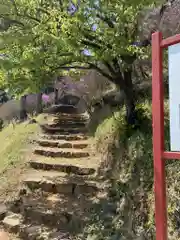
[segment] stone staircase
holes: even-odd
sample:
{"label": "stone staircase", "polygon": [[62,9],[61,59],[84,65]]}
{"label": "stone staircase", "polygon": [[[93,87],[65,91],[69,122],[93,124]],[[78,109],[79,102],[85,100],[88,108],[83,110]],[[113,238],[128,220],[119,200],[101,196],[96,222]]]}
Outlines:
{"label": "stone staircase", "polygon": [[87,129],[89,117],[86,113],[80,114],[70,112],[69,108],[67,113],[50,114],[40,126],[42,131],[34,141],[34,149],[30,158],[28,171],[22,177],[22,187],[19,192],[17,199],[7,203],[6,206],[0,208],[0,219],[3,227],[11,233],[16,233],[19,239],[25,239],[30,240],[41,239],[60,240],[75,239],[75,235],[83,230],[84,226],[88,224],[88,220],[92,211],[93,202],[98,200],[105,189],[105,184],[97,177],[97,171],[100,161],[100,156],[96,155],[91,142],[87,135]]}

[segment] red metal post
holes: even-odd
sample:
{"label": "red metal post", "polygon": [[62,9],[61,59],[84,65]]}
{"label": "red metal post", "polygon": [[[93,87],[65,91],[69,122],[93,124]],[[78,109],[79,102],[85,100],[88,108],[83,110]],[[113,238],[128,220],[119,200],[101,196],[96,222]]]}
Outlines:
{"label": "red metal post", "polygon": [[167,160],[167,159],[171,159],[169,160],[176,159],[174,160],[179,159],[180,161],[180,152],[164,152],[163,154],[163,158]]}
{"label": "red metal post", "polygon": [[162,48],[166,48],[170,46],[175,44],[180,43],[180,34],[179,34],[172,36],[162,40],[161,45]]}
{"label": "red metal post", "polygon": [[162,41],[162,34],[159,32],[157,32],[152,35],[152,102],[153,124],[153,144],[154,166],[154,176],[155,198],[155,211],[156,233],[156,240],[167,240],[167,214],[166,195],[166,191],[165,168],[165,162],[163,158],[164,148],[164,115],[163,82],[163,64],[161,43]]}

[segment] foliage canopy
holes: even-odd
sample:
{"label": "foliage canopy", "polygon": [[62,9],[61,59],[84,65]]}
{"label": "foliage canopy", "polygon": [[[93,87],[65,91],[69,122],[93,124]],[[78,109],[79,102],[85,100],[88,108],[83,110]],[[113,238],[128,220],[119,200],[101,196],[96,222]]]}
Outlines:
{"label": "foliage canopy", "polygon": [[147,50],[142,43],[140,49],[139,44],[140,14],[145,8],[153,7],[163,1],[143,0],[113,0],[109,1],[105,0],[91,0],[87,1],[83,0],[75,0],[71,1],[67,0],[51,0],[47,1],[43,0],[2,0],[0,4],[0,27],[1,31],[0,38],[0,52],[7,56],[0,59],[0,63],[6,74],[5,80],[0,82],[7,88],[11,88],[15,94],[23,93],[27,91],[37,91],[52,81],[53,77],[59,74],[63,74],[63,70],[76,69],[87,69],[94,68],[113,82],[122,88],[123,76],[124,69],[132,68],[135,59],[142,58],[147,55]]}

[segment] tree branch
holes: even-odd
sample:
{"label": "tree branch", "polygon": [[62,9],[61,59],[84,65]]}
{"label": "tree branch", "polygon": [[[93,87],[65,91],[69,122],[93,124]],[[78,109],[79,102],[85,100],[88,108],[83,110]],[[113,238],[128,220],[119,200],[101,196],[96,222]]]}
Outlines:
{"label": "tree branch", "polygon": [[65,66],[73,63],[72,59],[71,61],[69,61],[65,62],[60,65],[56,67],[52,67],[50,66],[46,63],[47,66],[51,68],[51,71],[55,71],[62,68],[63,67],[67,67]]}
{"label": "tree branch", "polygon": [[103,17],[101,8],[94,4],[93,7],[94,9],[98,11],[96,15],[99,19],[106,23],[110,28],[114,28],[115,24],[114,23],[109,17],[105,15],[105,12]]}
{"label": "tree branch", "polygon": [[96,16],[108,25],[110,28],[114,28],[115,25],[114,25],[113,21],[112,21],[106,16],[99,15],[101,14],[99,13],[98,12]]}
{"label": "tree branch", "polygon": [[103,47],[99,45],[98,44],[88,40],[83,39],[82,41],[81,39],[81,43],[85,45],[90,46],[97,49],[101,49]]}
{"label": "tree branch", "polygon": [[59,53],[57,51],[57,55],[60,56],[64,57],[67,56],[74,56],[74,53],[73,52],[69,52]]}
{"label": "tree branch", "polygon": [[90,67],[90,69],[95,69],[96,70],[102,75],[111,81],[114,82],[114,78],[110,75],[104,71],[96,65],[92,63],[88,63]]}
{"label": "tree branch", "polygon": [[49,16],[50,16],[50,12],[49,12],[45,9],[43,7],[39,7],[38,9],[37,7],[37,11],[47,14]]}
{"label": "tree branch", "polygon": [[104,71],[95,64],[87,62],[88,66],[81,66],[77,65],[71,66],[64,66],[71,63],[72,63],[72,61],[70,62],[64,63],[61,65],[52,69],[51,70],[51,71],[55,71],[59,69],[66,70],[75,69],[88,70],[92,69],[96,70],[102,75],[111,81],[115,83],[114,78],[110,75]]}
{"label": "tree branch", "polygon": [[30,19],[38,23],[42,22],[40,21],[41,20],[37,18],[29,15],[27,14],[22,15],[24,14],[18,14],[19,17],[26,18]]}
{"label": "tree branch", "polygon": [[[33,20],[39,23],[41,22],[40,19],[38,19],[34,17],[27,14],[23,14],[25,15],[21,14],[17,13],[19,14],[1,14],[2,17],[5,18],[12,16],[14,17],[17,16],[19,17],[26,18]],[[16,21],[18,20],[13,20],[11,19],[12,21]],[[10,20],[10,18],[8,19]]]}
{"label": "tree branch", "polygon": [[24,24],[21,22],[17,20],[12,19],[2,14],[0,16],[1,17],[6,21],[7,21],[7,22],[9,26],[6,28],[9,28],[11,24],[15,25],[19,25],[24,27]]}
{"label": "tree branch", "polygon": [[67,71],[71,69],[77,69],[84,70],[88,70],[92,68],[89,66],[88,67],[75,65],[76,66],[60,66],[54,69],[55,70],[62,69],[63,70],[67,70]]}
{"label": "tree branch", "polygon": [[106,61],[103,62],[104,64],[113,75],[116,74],[115,70],[114,69],[111,65],[111,64]]}
{"label": "tree branch", "polygon": [[104,42],[100,39],[98,39],[98,36],[92,33],[94,32],[87,30],[80,30],[84,37],[86,38],[85,40],[85,42],[87,38],[87,41],[89,41],[89,43],[92,43],[93,40],[93,44],[95,40],[96,41],[95,45],[96,44],[101,47],[104,46],[105,46],[110,49],[112,49],[112,46]]}

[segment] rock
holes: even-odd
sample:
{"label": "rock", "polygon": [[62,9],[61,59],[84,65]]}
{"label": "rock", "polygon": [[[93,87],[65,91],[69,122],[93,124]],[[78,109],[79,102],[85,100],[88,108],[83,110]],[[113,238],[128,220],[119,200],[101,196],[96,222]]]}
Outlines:
{"label": "rock", "polygon": [[21,188],[19,192],[19,196],[23,196],[27,194],[27,189],[25,188]]}
{"label": "rock", "polygon": [[21,236],[23,236],[29,239],[36,239],[36,237],[39,233],[40,234],[41,231],[39,226],[29,226],[25,228],[24,227],[22,234],[21,232]]}
{"label": "rock", "polygon": [[29,235],[36,233],[34,232],[39,232],[39,226],[32,226],[28,227],[25,229],[28,234],[31,234]]}
{"label": "rock", "polygon": [[7,210],[7,207],[3,204],[1,204],[0,207],[0,221],[1,221],[5,218]]}
{"label": "rock", "polygon": [[61,104],[57,105],[54,105],[50,107],[49,108],[44,110],[44,113],[50,114],[61,113],[66,113],[70,114],[73,113],[77,113],[77,109],[75,106],[71,105],[68,105]]}
{"label": "rock", "polygon": [[22,222],[22,215],[18,214],[15,214],[13,213],[9,215],[4,218],[3,223],[4,225],[9,231],[16,232],[18,231]]}
{"label": "rock", "polygon": [[75,186],[73,193],[75,195],[80,195],[85,193],[89,193],[94,194],[98,191],[98,189],[96,185],[90,185],[86,183],[82,184],[76,185]]}
{"label": "rock", "polygon": [[145,240],[145,238],[143,234],[142,235],[136,238],[135,240]]}
{"label": "rock", "polygon": [[67,233],[57,232],[53,232],[55,233],[51,233],[49,236],[50,239],[55,240],[69,240],[70,239]]}
{"label": "rock", "polygon": [[32,120],[29,120],[28,124],[34,124],[38,122],[34,119],[30,119]]}

